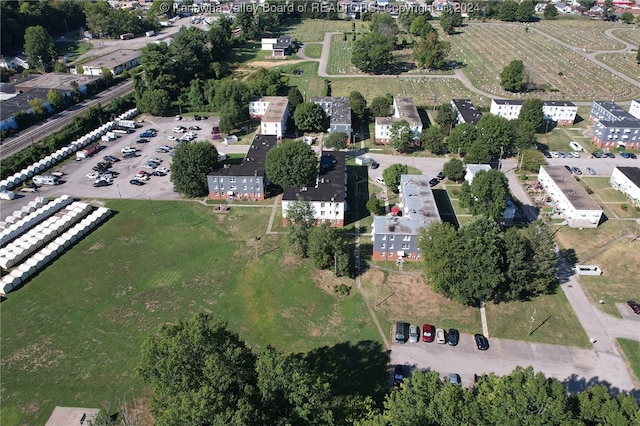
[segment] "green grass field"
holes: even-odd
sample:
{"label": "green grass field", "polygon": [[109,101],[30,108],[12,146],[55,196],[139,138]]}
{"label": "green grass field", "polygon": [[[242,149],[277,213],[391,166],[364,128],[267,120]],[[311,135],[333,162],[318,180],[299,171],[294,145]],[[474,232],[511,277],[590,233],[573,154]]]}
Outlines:
{"label": "green grass field", "polygon": [[348,32],[352,31],[352,25],[355,24],[357,32],[364,32],[368,31],[369,23],[361,21],[342,21],[314,19],[307,19],[300,23],[292,23],[283,25],[281,30],[292,36],[296,40],[304,42],[319,42],[324,40],[325,33],[330,32]]}
{"label": "green grass field", "polygon": [[625,46],[613,39],[606,36],[605,30],[618,27],[621,25],[612,22],[598,21],[584,19],[572,21],[558,20],[553,21],[547,20],[543,20],[531,25],[530,26],[573,46],[590,50],[611,50],[620,49]]}
{"label": "green grass field", "polygon": [[327,68],[327,73],[336,75],[345,74],[364,74],[351,63],[351,54],[354,44],[353,39],[349,36],[345,42],[342,35],[332,35],[331,44]]}
{"label": "green grass field", "polygon": [[614,35],[621,39],[631,43],[637,46],[640,46],[640,33],[638,32],[636,27],[630,26],[632,27],[627,26],[620,28],[618,28],[612,32]]}
{"label": "green grass field", "polygon": [[617,341],[629,362],[632,371],[636,378],[636,380],[640,380],[640,342],[626,339],[617,339]]}
{"label": "green grass field", "polygon": [[197,312],[212,312],[227,322],[257,352],[270,344],[286,352],[302,352],[343,342],[380,341],[361,299],[354,295],[341,299],[322,286],[332,281],[322,272],[286,253],[282,235],[265,235],[270,208],[234,208],[226,215],[214,214],[213,207],[187,202],[133,201],[109,201],[105,204],[116,212],[112,218],[2,303],[2,408],[0,412],[4,424],[15,418],[15,424],[44,424],[55,405],[101,407],[108,403],[115,404],[129,391],[141,396],[143,388],[133,374],[142,341],[160,324],[188,317]]}
{"label": "green grass field", "polygon": [[304,51],[305,55],[311,58],[319,58],[321,57],[322,49],[322,45],[320,44],[307,44],[305,47]]}

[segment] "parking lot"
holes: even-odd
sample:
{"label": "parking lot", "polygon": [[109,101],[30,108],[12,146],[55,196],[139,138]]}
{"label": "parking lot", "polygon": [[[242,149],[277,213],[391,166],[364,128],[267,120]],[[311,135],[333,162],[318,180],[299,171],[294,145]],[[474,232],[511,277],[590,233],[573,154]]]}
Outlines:
{"label": "parking lot", "polygon": [[[143,166],[153,158],[161,160],[159,167],[171,168],[171,152],[156,152],[157,148],[163,145],[175,148],[179,141],[168,139],[179,139],[181,135],[171,130],[178,125],[186,127],[198,126],[201,130],[192,130],[196,135],[195,140],[210,140],[212,119],[196,121],[192,116],[176,122],[175,117],[153,117],[141,116],[137,118],[144,120],[134,132],[129,134],[119,134],[117,139],[107,142],[100,142],[101,150],[90,157],[77,161],[71,161],[54,170],[64,173],[61,179],[61,184],[56,186],[41,186],[33,196],[55,197],[65,193],[80,198],[105,198],[178,199],[182,197],[176,193],[170,180],[170,172],[164,176],[151,176],[139,187],[129,182],[141,171],[151,174],[154,170]],[[99,187],[92,186],[97,179],[87,177],[98,163],[103,162],[104,156],[112,156],[120,160],[112,164],[108,171],[116,173],[111,184]],[[123,158],[122,149],[126,147],[136,148],[136,158]],[[139,136],[150,129],[157,129],[156,136],[143,137]],[[146,139],[148,143],[136,143],[141,139]],[[32,198],[32,194],[28,194],[27,198]]]}

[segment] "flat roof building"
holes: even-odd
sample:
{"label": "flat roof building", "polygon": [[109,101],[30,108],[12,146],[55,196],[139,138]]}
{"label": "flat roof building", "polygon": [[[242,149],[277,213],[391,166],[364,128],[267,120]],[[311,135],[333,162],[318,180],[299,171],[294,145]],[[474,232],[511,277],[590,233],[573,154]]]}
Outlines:
{"label": "flat roof building", "polygon": [[[573,125],[577,114],[577,107],[574,103],[566,101],[543,101],[543,115],[545,120],[552,121],[559,125]],[[492,99],[490,113],[496,115],[512,120],[518,119],[524,100]]]}
{"label": "flat roof building", "polygon": [[255,97],[250,100],[249,105],[249,115],[251,119],[260,119],[261,123],[261,133],[275,135],[279,138],[282,138],[286,131],[286,127],[289,114],[289,109],[288,98],[283,96],[265,96],[261,97]]}
{"label": "flat roof building", "polygon": [[403,120],[407,121],[414,134],[416,139],[418,139],[423,128],[423,124],[417,109],[412,98],[394,98],[393,103],[393,111],[391,117],[375,117],[375,142],[385,144],[390,142],[391,137],[390,128],[395,123]]}
{"label": "flat roof building", "polygon": [[468,123],[473,125],[477,125],[482,116],[481,112],[477,110],[470,100],[466,99],[452,99],[451,103],[452,107],[457,114],[457,124]]}
{"label": "flat roof building", "polygon": [[[87,75],[100,76],[103,69],[107,69],[115,76],[140,64],[141,53],[139,50],[127,49],[119,49],[103,55],[79,65],[83,70],[82,74]],[[77,69],[72,67],[70,70],[72,74],[77,74]]]}
{"label": "flat roof building", "polygon": [[640,167],[624,167],[616,166],[613,171],[610,179],[610,183],[612,187],[624,193],[629,199],[634,206],[640,207]]}
{"label": "flat roof building", "polygon": [[630,111],[636,114],[640,115],[640,103],[633,101],[629,112],[612,102],[600,101],[594,101],[591,108],[590,117],[594,122],[594,127],[592,139],[593,143],[600,148],[608,149],[622,147],[636,149],[640,148],[640,119],[633,115]]}
{"label": "flat roof building", "polygon": [[351,124],[351,110],[349,104],[349,99],[346,97],[313,97],[310,101],[321,106],[329,118],[330,123],[329,132],[332,133],[346,133],[348,137],[348,143],[351,142],[352,129]]}

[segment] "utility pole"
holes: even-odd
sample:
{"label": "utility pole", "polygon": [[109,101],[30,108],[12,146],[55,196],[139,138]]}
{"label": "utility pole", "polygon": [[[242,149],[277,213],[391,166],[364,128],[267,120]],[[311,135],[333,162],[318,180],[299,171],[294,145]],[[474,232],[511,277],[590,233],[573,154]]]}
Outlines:
{"label": "utility pole", "polygon": [[527,336],[530,336],[532,332],[532,327],[535,321],[536,314],[537,308],[534,308],[534,310],[532,315],[530,318],[530,323],[529,330]]}

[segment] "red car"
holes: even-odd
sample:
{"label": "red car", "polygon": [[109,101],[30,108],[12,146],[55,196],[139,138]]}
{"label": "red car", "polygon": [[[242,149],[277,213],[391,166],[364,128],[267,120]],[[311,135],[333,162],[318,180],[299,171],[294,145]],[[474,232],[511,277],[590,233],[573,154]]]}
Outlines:
{"label": "red car", "polygon": [[435,334],[435,327],[432,325],[428,324],[424,324],[422,330],[422,340],[425,342],[433,342]]}
{"label": "red car", "polygon": [[635,312],[633,313],[640,315],[640,304],[632,300],[629,300],[627,303],[630,308]]}
{"label": "red car", "polygon": [[151,175],[147,172],[142,170],[137,173],[139,174],[149,176]]}

